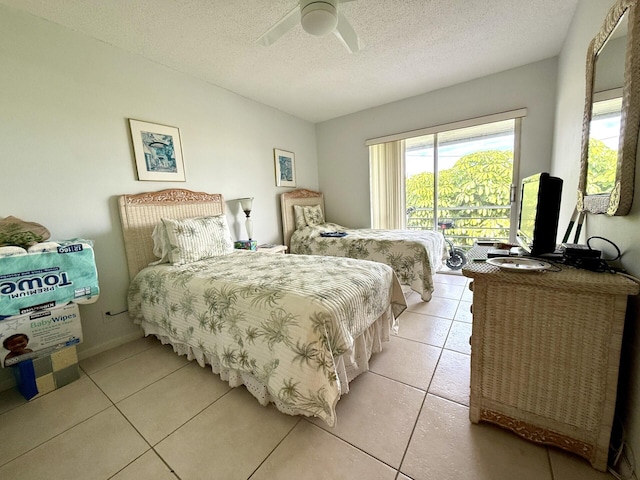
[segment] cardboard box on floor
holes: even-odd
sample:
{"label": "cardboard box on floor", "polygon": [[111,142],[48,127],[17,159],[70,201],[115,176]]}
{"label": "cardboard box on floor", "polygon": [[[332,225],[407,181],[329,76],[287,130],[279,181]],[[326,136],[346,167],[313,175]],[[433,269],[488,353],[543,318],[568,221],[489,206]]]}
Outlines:
{"label": "cardboard box on floor", "polygon": [[12,367],[16,380],[18,391],[28,400],[34,399],[77,380],[80,376],[76,345],[44,353],[39,356],[20,362]]}
{"label": "cardboard box on floor", "polygon": [[41,356],[40,352],[47,349],[51,351],[64,347],[79,344],[82,340],[82,333],[81,322],[78,305],[73,302],[63,306],[35,311],[22,315],[16,315],[0,320],[0,357],[4,368],[28,359]]}
{"label": "cardboard box on floor", "polygon": [[82,340],[81,322],[78,305],[74,303],[49,309],[34,311],[27,314],[13,316],[0,321],[0,357],[2,366],[12,368],[19,392],[28,400],[32,399],[61,387],[79,378],[79,371],[76,347]]}

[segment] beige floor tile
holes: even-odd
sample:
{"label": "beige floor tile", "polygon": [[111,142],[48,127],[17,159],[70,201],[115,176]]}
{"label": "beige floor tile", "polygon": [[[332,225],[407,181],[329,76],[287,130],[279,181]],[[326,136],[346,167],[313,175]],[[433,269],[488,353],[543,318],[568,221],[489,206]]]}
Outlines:
{"label": "beige floor tile", "polygon": [[10,441],[3,441],[0,450],[0,465],[2,465],[94,415],[108,408],[111,404],[108,399],[94,384],[88,377],[84,377],[52,392],[24,404],[0,415],[0,436],[5,440],[8,435],[12,437]]}
{"label": "beige floor tile", "polygon": [[398,336],[408,339],[414,340],[436,346],[442,347],[446,340],[452,321],[447,319],[406,311],[399,319],[399,331]]}
{"label": "beige floor tile", "polygon": [[472,323],[471,302],[460,301],[455,313],[454,320],[468,323]]}
{"label": "beige floor tile", "polygon": [[160,342],[154,337],[144,337],[141,338],[80,361],[80,366],[85,373],[92,374],[107,367],[133,356],[143,351],[158,345]]}
{"label": "beige floor tile", "polygon": [[337,405],[337,425],[331,428],[319,419],[310,419],[309,421],[395,468],[399,467],[426,393],[422,391],[370,372],[366,372],[354,380],[349,393],[341,398]]}
{"label": "beige floor tile", "polygon": [[185,356],[180,356],[175,353],[170,345],[157,345],[144,351],[103,369],[92,375],[92,378],[111,400],[116,403],[189,363]]}
{"label": "beige floor tile", "polygon": [[435,289],[432,296],[436,297],[447,298],[451,299],[460,300],[464,291],[464,285],[455,285],[447,283],[435,283]]}
{"label": "beige floor tile", "polygon": [[[28,402],[20,392],[16,386],[13,386],[6,390],[0,391],[0,414],[7,412],[15,408],[28,403]],[[79,370],[79,378],[86,377],[86,374],[81,370]]]}
{"label": "beige floor tile", "polygon": [[430,315],[448,319],[454,319],[457,307],[459,302],[456,300],[437,297],[433,297],[429,302],[424,302],[408,305],[407,310],[417,313]]}
{"label": "beige floor tile", "polygon": [[19,406],[27,403],[27,400],[20,394],[16,387],[0,392],[0,414],[4,413],[10,410]]}
{"label": "beige floor tile", "polygon": [[519,438],[510,432],[487,424],[473,425],[468,418],[468,408],[428,394],[401,468],[402,472],[415,480],[457,480],[462,479],[485,480],[552,480],[546,448]]}
{"label": "beige floor tile", "polygon": [[383,346],[383,351],[373,356],[370,363],[370,370],[384,376],[426,391],[431,381],[441,350],[440,348],[394,336]]}
{"label": "beige floor tile", "polygon": [[433,379],[429,388],[429,393],[460,403],[469,406],[470,382],[470,356],[468,355],[448,350],[443,350],[434,374]]}
{"label": "beige floor tile", "polygon": [[154,451],[149,450],[109,480],[176,480],[176,477],[158,455]]}
{"label": "beige floor tile", "polygon": [[105,479],[109,478],[150,448],[114,406],[61,434],[0,468],[0,478],[17,479],[67,480],[72,479]]}
{"label": "beige floor tile", "polygon": [[303,419],[259,468],[250,480],[292,480],[360,479],[375,480],[394,480],[396,476],[396,471],[338,438],[304,420]]}
{"label": "beige floor tile", "polygon": [[472,324],[458,321],[453,321],[445,345],[445,349],[452,350],[469,355],[471,351],[469,340],[472,332]]}
{"label": "beige floor tile", "polygon": [[464,285],[466,281],[466,277],[463,276],[459,270],[455,272],[446,273],[439,273],[434,276],[434,283],[441,284]]}
{"label": "beige floor tile", "polygon": [[469,285],[470,282],[468,281],[464,288],[463,294],[461,298],[461,300],[469,302],[471,302],[473,298],[473,292],[470,290]]}
{"label": "beige floor tile", "polygon": [[[409,294],[405,294],[405,299],[408,307],[412,305],[421,304],[419,303],[424,303],[424,302],[419,294],[415,292],[413,292]],[[406,309],[405,312],[407,311]]]}
{"label": "beige floor tile", "polygon": [[118,403],[118,407],[121,411],[150,444],[154,445],[178,428],[230,390],[229,384],[221,380],[219,376],[212,373],[209,366],[200,367],[195,361],[163,378]]}
{"label": "beige floor tile", "polygon": [[240,479],[247,479],[251,474],[290,431],[301,418],[282,414],[272,406],[264,407],[243,387],[234,389],[157,445],[155,449],[158,453],[173,469],[179,478],[193,480],[218,478],[227,480]]}
{"label": "beige floor tile", "polygon": [[571,454],[555,448],[549,448],[549,456],[554,480],[615,480],[614,476],[608,473],[598,471],[591,467],[590,463],[586,460],[576,455]]}

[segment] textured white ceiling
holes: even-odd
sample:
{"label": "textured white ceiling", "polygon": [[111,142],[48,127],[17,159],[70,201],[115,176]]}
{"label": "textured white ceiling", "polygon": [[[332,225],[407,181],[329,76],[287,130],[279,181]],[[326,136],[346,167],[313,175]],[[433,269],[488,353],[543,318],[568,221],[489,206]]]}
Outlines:
{"label": "textured white ceiling", "polygon": [[33,14],[159,63],[312,122],[319,122],[551,57],[559,53],[578,0],[358,0],[339,5],[365,45],[362,51],[350,55],[335,36],[314,37],[304,32],[299,24],[268,48],[258,44],[255,40],[297,4],[297,0],[0,0],[2,4]]}

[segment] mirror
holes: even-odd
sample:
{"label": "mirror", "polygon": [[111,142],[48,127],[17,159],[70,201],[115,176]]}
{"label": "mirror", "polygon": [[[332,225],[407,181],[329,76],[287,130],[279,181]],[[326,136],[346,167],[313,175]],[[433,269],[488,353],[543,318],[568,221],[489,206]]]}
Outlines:
{"label": "mirror", "polygon": [[610,10],[599,32],[589,45],[586,70],[586,91],[582,138],[581,165],[578,189],[578,210],[597,214],[626,215],[632,205],[637,144],[640,121],[640,32],[639,28],[640,16],[637,11],[637,0],[618,0]]}

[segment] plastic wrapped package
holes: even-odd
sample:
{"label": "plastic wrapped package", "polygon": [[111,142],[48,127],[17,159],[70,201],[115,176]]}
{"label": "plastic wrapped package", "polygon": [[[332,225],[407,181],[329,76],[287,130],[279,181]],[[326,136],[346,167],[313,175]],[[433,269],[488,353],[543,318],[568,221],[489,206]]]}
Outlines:
{"label": "plastic wrapped package", "polygon": [[37,310],[51,308],[72,302],[79,303],[92,303],[97,300],[99,293],[98,280],[92,241],[84,239],[74,239],[58,242],[45,242],[31,246],[25,253],[16,252],[10,255],[0,256],[0,320],[17,315],[22,315]]}

